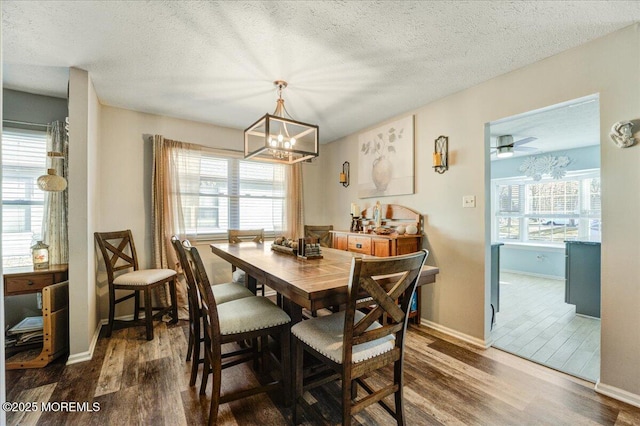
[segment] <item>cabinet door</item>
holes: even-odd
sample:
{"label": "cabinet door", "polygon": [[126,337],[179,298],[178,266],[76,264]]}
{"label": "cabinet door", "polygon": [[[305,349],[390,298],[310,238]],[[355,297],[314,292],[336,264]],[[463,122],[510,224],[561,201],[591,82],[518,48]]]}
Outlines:
{"label": "cabinet door", "polygon": [[412,237],[408,238],[397,238],[397,255],[410,254],[419,251],[421,242],[421,237]]}
{"label": "cabinet door", "polygon": [[383,239],[373,238],[372,241],[372,255],[380,257],[387,257],[391,256],[391,246],[392,240],[387,239]]}
{"label": "cabinet door", "polygon": [[348,247],[347,235],[338,234],[334,234],[332,243],[334,248],[338,250],[340,250],[347,251]]}

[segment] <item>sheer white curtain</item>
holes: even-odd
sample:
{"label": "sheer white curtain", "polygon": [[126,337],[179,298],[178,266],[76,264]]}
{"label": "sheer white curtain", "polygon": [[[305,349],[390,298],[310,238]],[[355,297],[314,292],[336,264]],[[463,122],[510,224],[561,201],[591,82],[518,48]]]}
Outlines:
{"label": "sheer white curtain", "polygon": [[[49,264],[68,264],[68,190],[58,192],[45,192],[42,228],[42,240],[49,245]],[[47,126],[47,151],[63,153],[63,157],[48,157],[48,167],[55,169],[57,174],[68,180],[67,166],[68,162],[68,136],[64,124],[59,121],[54,121]]]}

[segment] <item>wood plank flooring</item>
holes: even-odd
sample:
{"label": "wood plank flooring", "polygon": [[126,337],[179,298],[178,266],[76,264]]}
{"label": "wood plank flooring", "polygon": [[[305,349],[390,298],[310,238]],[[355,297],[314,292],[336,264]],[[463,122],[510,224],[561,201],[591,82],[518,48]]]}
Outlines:
{"label": "wood plank flooring", "polygon": [[[623,425],[640,424],[640,409],[596,393],[590,383],[526,361],[496,349],[482,350],[425,327],[411,326],[407,336],[404,391],[407,425],[514,425],[537,424],[562,425]],[[189,364],[185,362],[187,327],[185,320],[176,325],[156,324],[154,341],[146,342],[144,327],[123,329],[114,332],[111,338],[100,337],[92,361],[66,366],[60,360],[42,369],[7,371],[7,401],[71,401],[99,403],[101,410],[90,412],[46,412],[9,414],[8,424],[33,425],[87,424],[92,425],[120,424],[131,425],[191,425],[204,424],[207,416],[211,390],[201,398],[197,388],[188,387]],[[281,405],[279,395],[259,395],[221,406],[218,425],[291,425],[291,410]],[[304,425],[331,425],[340,423],[339,383],[333,383],[304,394],[305,406],[301,417]],[[243,386],[248,381],[258,380],[247,365],[226,369],[223,374],[223,392]],[[372,406],[353,418],[356,425],[389,425],[391,419],[379,406]],[[371,377],[372,383],[382,383],[388,371]]]}
{"label": "wood plank flooring", "polygon": [[492,335],[495,347],[595,383],[599,379],[600,359],[600,319],[576,315],[574,305],[564,303],[565,288],[564,281],[501,272],[500,283],[500,311],[496,316],[496,322]]}

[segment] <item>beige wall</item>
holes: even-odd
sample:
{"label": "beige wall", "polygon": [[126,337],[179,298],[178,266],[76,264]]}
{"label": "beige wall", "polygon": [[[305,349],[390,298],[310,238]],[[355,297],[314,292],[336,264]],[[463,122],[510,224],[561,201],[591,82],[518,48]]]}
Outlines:
{"label": "beige wall", "polygon": [[[637,25],[406,113],[415,115],[416,194],[383,198],[382,202],[404,204],[424,213],[428,247],[432,251],[428,263],[439,266],[441,271],[436,283],[423,291],[423,319],[480,345],[490,342],[486,259],[487,255],[488,216],[485,194],[488,159],[485,137],[485,123],[501,118],[595,93],[600,93],[602,143],[601,147],[604,212],[602,295],[602,383],[640,399],[640,371],[637,367],[640,351],[639,264],[628,264],[630,253],[637,253],[640,239],[636,216],[640,209],[639,146],[624,150],[616,149],[607,136],[611,124],[616,121],[640,117],[640,39]],[[143,267],[149,265],[151,258],[150,198],[151,148],[148,135],[161,134],[168,138],[220,148],[241,149],[242,131],[103,106],[101,110],[97,173],[99,200],[95,200],[99,213],[94,230],[132,229]],[[358,142],[357,133],[321,147],[321,156],[312,164],[304,165],[306,223],[332,223],[336,228],[345,229],[349,227],[349,204],[356,201],[364,208],[375,203],[375,199],[357,200],[357,178],[346,189],[337,182],[343,161],[351,161],[351,177],[358,175]],[[430,162],[433,140],[442,133],[450,137],[451,167],[444,175],[433,173]],[[98,282],[100,318],[106,318],[106,304],[104,282]],[[476,209],[462,209],[462,195],[476,195]],[[206,245],[201,252],[208,253]]]}
{"label": "beige wall", "polygon": [[70,293],[69,325],[70,331],[70,362],[84,359],[90,355],[90,349],[98,324],[96,301],[95,270],[95,256],[93,240],[93,232],[98,212],[97,205],[100,198],[100,192],[97,180],[97,171],[100,167],[97,155],[100,121],[100,105],[89,75],[86,71],[71,67],[69,85],[69,115],[70,119],[69,138],[69,151],[72,153],[69,158],[69,253],[70,264],[69,271]]}
{"label": "beige wall", "polygon": [[[614,147],[608,136],[611,125],[618,120],[640,119],[640,36],[637,24],[616,33],[502,76],[407,113],[415,116],[416,191],[414,195],[382,198],[381,202],[404,204],[425,214],[425,230],[431,254],[427,263],[439,266],[441,271],[436,284],[423,290],[422,318],[436,326],[480,344],[490,343],[488,270],[485,266],[488,256],[488,207],[485,195],[489,161],[484,124],[498,119],[596,93],[600,95],[603,216],[602,263],[602,357],[601,388],[613,393],[620,391],[640,405],[640,279],[640,262],[629,262],[640,249],[640,229],[636,224],[640,208],[640,146],[622,150]],[[317,219],[343,229],[348,227],[349,203],[358,202],[362,208],[375,203],[375,199],[357,200],[357,179],[346,189],[337,182],[343,161],[351,161],[351,177],[358,175],[358,132],[324,146],[314,172],[305,174],[305,187],[322,188],[312,200],[308,200],[307,221]],[[452,162],[449,171],[442,175],[433,172],[430,162],[434,139],[442,134],[448,136]],[[476,209],[462,209],[462,195],[476,195]]]}

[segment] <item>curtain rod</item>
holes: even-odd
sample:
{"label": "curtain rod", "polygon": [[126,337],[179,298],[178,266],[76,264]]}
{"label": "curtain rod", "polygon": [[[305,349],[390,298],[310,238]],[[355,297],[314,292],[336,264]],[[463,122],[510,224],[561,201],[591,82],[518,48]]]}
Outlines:
{"label": "curtain rod", "polygon": [[7,123],[23,125],[32,126],[48,127],[48,124],[37,123],[21,121],[12,120],[6,119],[2,119],[3,123]]}

